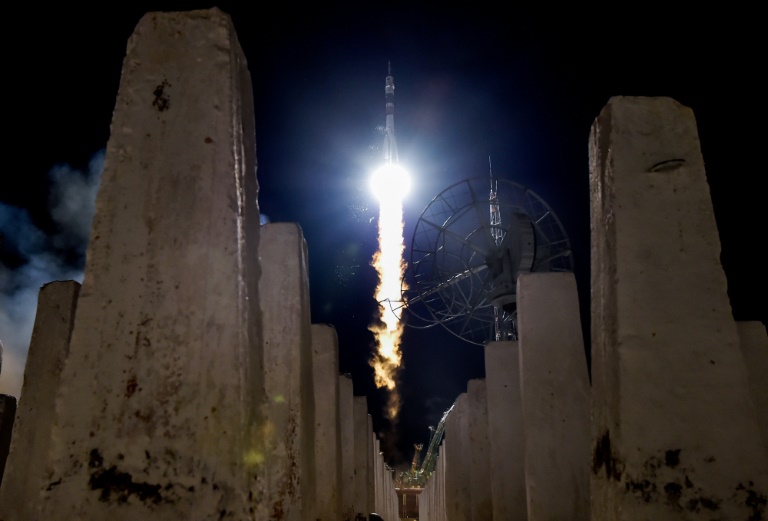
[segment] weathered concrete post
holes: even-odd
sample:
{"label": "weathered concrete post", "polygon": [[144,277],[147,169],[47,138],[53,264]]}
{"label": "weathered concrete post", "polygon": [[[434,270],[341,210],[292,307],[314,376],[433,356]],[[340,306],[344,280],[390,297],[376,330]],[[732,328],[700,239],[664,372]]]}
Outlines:
{"label": "weathered concrete post", "polygon": [[419,510],[419,521],[433,521],[434,517],[434,502],[433,495],[434,497],[436,487],[435,483],[434,474],[433,475],[433,479],[430,479],[421,493],[418,498]]}
{"label": "weathered concrete post", "polygon": [[[16,413],[16,398],[5,394],[0,394],[0,487],[2,484],[7,459],[9,455],[14,420]],[[2,366],[3,346],[2,341],[0,341],[0,376],[2,373]],[[2,513],[1,506],[0,507],[0,514]]]}
{"label": "weathered concrete post", "polygon": [[437,480],[434,497],[434,511],[435,513],[433,517],[436,521],[446,519],[447,514],[446,499],[446,453],[444,443],[438,455],[438,459],[436,469],[436,476]]}
{"label": "weathered concrete post", "polygon": [[35,519],[40,492],[46,485],[46,468],[52,433],[56,393],[59,387],[61,370],[68,355],[80,284],[74,281],[47,283],[39,292],[37,309],[25,369],[24,383],[17,413],[10,454],[7,463],[3,483],[0,487],[0,519]]}
{"label": "weathered concrete post", "polygon": [[[9,455],[13,426],[16,414],[16,407],[17,401],[15,397],[3,394],[0,394],[0,487],[2,484],[7,459]],[[2,372],[2,365],[3,345],[0,340],[0,375]],[[0,514],[2,514],[2,505],[0,502]]]}
{"label": "weathered concrete post", "polygon": [[472,502],[470,476],[468,470],[471,464],[472,450],[469,441],[469,415],[467,394],[462,392],[457,399],[454,407],[446,419],[445,436],[443,447],[445,454],[445,493],[446,521],[465,521],[471,519],[471,506]]}
{"label": "weathered concrete post", "polygon": [[[7,459],[9,455],[14,422],[17,408],[17,402],[16,398],[10,395],[0,394],[0,485],[2,485]],[[0,504],[0,514],[4,513]]]}
{"label": "weathered concrete post", "polygon": [[764,324],[756,322],[736,322],[740,343],[741,351],[744,358],[748,377],[748,385],[751,396],[756,406],[757,418],[761,433],[764,447],[768,450],[768,377],[768,335]]}
{"label": "weathered concrete post", "polygon": [[577,521],[590,519],[589,506],[590,403],[589,379],[581,327],[575,279],[573,273],[528,273],[519,275],[517,283],[519,336],[525,455],[525,473],[528,517],[530,521],[559,519]]}
{"label": "weathered concrete post", "polygon": [[262,454],[256,440],[261,381],[258,241],[259,231],[251,79],[230,18],[217,9],[179,13],[149,13],[141,19],[128,44],[87,254],[87,262],[67,359],[58,392],[47,478],[38,520],[107,519],[112,521],[200,519],[223,515],[245,520],[260,497],[258,488],[251,486]]}
{"label": "weathered concrete post", "polygon": [[395,520],[399,520],[398,497],[395,487],[394,478],[394,470],[386,468],[386,461],[385,464],[385,482],[388,492],[387,509],[387,513],[389,517]]}
{"label": "weathered concrete post", "polygon": [[468,425],[468,437],[471,460],[469,469],[471,492],[471,512],[473,521],[485,521],[493,519],[493,512],[490,476],[490,453],[488,435],[487,395],[485,380],[473,379],[467,383],[467,400],[469,416]]}
{"label": "weathered concrete post", "polygon": [[368,426],[368,422],[367,401],[365,396],[354,396],[354,457],[355,461],[354,500],[355,516],[363,515],[367,519],[370,512],[369,507],[369,490],[368,483],[370,447],[369,449],[370,438]]}
{"label": "weathered concrete post", "polygon": [[485,361],[490,460],[490,471],[489,476],[493,509],[492,519],[526,520],[527,516],[524,462],[524,450],[518,343],[510,341],[490,342],[485,346]]}
{"label": "weathered concrete post", "polygon": [[374,491],[374,509],[371,511],[383,516],[385,515],[384,504],[384,498],[385,496],[383,486],[383,459],[380,450],[380,441],[375,434],[372,434],[373,449]]}
{"label": "weathered concrete post", "polygon": [[338,521],[340,517],[340,504],[341,449],[339,403],[339,371],[338,342],[335,329],[328,325],[312,325],[315,426],[315,441],[314,445],[315,463],[316,503],[316,519],[322,521]]}
{"label": "weathered concrete post", "polygon": [[768,458],[760,437],[754,402],[750,396],[747,373],[726,290],[726,280],[719,260],[720,246],[693,112],[670,98],[613,97],[595,120],[590,137],[590,176],[592,244],[592,323],[593,443],[592,503],[594,520],[654,519],[661,520],[757,519],[765,515],[765,499],[768,494]]}
{"label": "weathered concrete post", "polygon": [[353,383],[349,375],[339,375],[339,407],[341,451],[340,489],[341,495],[340,517],[341,521],[354,521],[355,513],[355,447]]}
{"label": "weathered concrete post", "polygon": [[367,413],[367,470],[367,485],[368,489],[367,494],[368,499],[367,514],[375,511],[376,494],[375,479],[375,435],[373,434],[372,419],[371,415]]}
{"label": "weathered concrete post", "polygon": [[262,226],[260,251],[262,273],[259,285],[263,324],[265,411],[270,427],[270,435],[266,437],[267,505],[272,519],[291,520],[314,520],[315,479],[314,462],[314,408],[312,362],[312,349],[306,243],[299,226],[294,223],[273,223]]}

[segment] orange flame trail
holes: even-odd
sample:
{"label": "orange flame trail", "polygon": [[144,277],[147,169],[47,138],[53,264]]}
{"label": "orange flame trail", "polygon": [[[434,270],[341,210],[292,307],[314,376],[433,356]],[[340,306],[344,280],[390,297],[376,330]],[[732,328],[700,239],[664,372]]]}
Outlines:
{"label": "orange flame trail", "polygon": [[400,308],[393,310],[390,302],[399,302],[401,293],[401,283],[405,270],[403,228],[404,230],[402,203],[399,197],[385,197],[380,200],[378,231],[379,250],[374,254],[371,265],[377,270],[379,282],[374,296],[379,303],[379,320],[368,328],[374,335],[377,349],[369,363],[374,370],[375,382],[378,388],[386,387],[390,393],[385,413],[391,421],[396,420],[400,407],[400,398],[396,385],[402,358],[400,347],[403,326],[400,320]]}

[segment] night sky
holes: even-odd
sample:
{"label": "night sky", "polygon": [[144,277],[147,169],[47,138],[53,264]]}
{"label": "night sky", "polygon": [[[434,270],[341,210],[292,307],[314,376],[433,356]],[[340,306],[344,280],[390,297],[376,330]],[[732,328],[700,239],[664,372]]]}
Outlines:
{"label": "night sky", "polygon": [[[589,310],[589,256],[588,137],[593,120],[613,95],[670,96],[695,110],[722,246],[722,257],[735,319],[765,320],[768,279],[765,256],[765,170],[762,87],[758,79],[764,58],[756,13],[677,11],[625,4],[621,13],[559,9],[548,3],[538,8],[508,6],[503,10],[475,4],[447,5],[381,3],[364,5],[318,4],[257,9],[247,2],[218,3],[232,18],[251,71],[254,90],[260,208],[269,221],[299,222],[308,242],[313,323],[333,323],[339,336],[341,372],[353,374],[355,394],[366,396],[390,465],[411,459],[413,442],[428,443],[429,431],[471,378],[484,377],[482,348],[461,342],[443,330],[406,331],[403,348],[405,368],[401,375],[402,415],[396,429],[381,414],[387,396],[374,388],[369,361],[373,339],[367,328],[377,310],[373,295],[377,277],[369,262],[376,248],[376,202],[368,189],[369,174],[380,164],[384,110],[384,80],[390,59],[395,83],[395,123],[400,160],[413,175],[413,187],[405,202],[405,237],[408,245],[421,212],[435,195],[459,180],[488,174],[488,157],[492,156],[494,175],[531,188],[556,212],[572,242],[583,315]],[[9,392],[10,359],[23,360],[40,285],[50,280],[77,277],[82,269],[92,197],[96,189],[128,37],[144,12],[212,7],[208,2],[138,2],[100,4],[98,8],[16,5],[5,18],[19,36],[6,47],[6,167],[0,177],[0,261],[0,337],[5,347],[1,391]]]}

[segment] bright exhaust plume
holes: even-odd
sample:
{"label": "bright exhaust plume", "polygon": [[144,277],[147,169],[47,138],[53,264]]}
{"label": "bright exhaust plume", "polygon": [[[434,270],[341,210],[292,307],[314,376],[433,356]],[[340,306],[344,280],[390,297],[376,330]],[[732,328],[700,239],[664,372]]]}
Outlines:
{"label": "bright exhaust plume", "polygon": [[400,320],[401,309],[395,304],[400,300],[402,279],[405,271],[404,253],[402,197],[407,193],[410,183],[407,173],[397,165],[388,164],[377,171],[372,178],[372,187],[380,203],[378,226],[378,250],[374,255],[371,263],[378,275],[378,284],[374,296],[379,304],[379,319],[368,328],[374,335],[376,351],[369,363],[374,370],[375,382],[378,388],[386,387],[389,393],[386,415],[392,421],[396,420],[400,407],[400,398],[396,386],[402,359],[400,348],[403,326]]}

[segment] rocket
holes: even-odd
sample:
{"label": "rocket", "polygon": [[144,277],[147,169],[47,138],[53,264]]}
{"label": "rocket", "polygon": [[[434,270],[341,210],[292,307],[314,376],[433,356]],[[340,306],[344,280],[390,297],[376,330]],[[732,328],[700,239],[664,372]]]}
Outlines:
{"label": "rocket", "polygon": [[410,188],[410,179],[408,173],[399,163],[394,127],[394,82],[391,72],[391,65],[388,63],[388,73],[385,80],[386,124],[384,128],[383,158],[385,163],[373,172],[371,179],[371,187],[374,194],[380,201],[401,201]]}
{"label": "rocket", "polygon": [[390,164],[399,162],[394,127],[394,89],[395,89],[393,77],[391,74],[391,63],[388,61],[388,73],[385,80],[386,119],[384,144],[383,148],[385,161]]}

